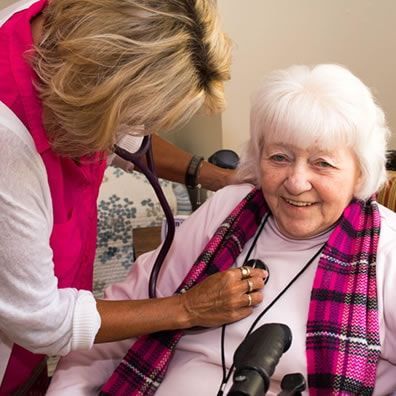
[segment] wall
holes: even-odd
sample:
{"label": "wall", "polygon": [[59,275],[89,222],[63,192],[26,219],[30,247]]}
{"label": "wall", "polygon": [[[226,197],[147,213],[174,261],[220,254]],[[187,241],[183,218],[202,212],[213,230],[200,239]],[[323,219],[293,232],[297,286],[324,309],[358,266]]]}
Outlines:
{"label": "wall", "polygon": [[3,8],[7,7],[7,6],[16,2],[16,0],[0,0],[0,9]]}
{"label": "wall", "polygon": [[[222,118],[222,140],[224,146],[239,151],[248,134],[249,98],[252,91],[265,73],[277,68],[287,67],[292,64],[340,63],[349,68],[371,88],[385,112],[391,128],[396,131],[396,40],[394,29],[396,13],[396,1],[391,0],[232,0],[217,0],[222,15],[224,28],[234,40],[235,44],[232,74],[232,79],[226,88],[228,107]],[[392,139],[392,148],[396,148],[396,132]]]}
{"label": "wall", "polygon": [[173,132],[162,134],[163,137],[178,145],[180,147],[188,151],[208,158],[213,153],[223,147],[222,136],[222,116],[218,115],[212,116],[196,115],[185,127]]}

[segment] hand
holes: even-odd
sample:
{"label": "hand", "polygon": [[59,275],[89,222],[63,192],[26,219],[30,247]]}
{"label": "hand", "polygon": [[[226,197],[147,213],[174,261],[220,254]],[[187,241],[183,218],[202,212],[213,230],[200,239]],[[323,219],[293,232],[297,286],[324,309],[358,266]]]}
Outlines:
{"label": "hand", "polygon": [[[191,326],[214,327],[237,321],[246,317],[253,312],[253,307],[261,302],[263,298],[261,290],[264,286],[264,280],[268,275],[264,270],[258,269],[251,269],[250,278],[242,280],[240,268],[234,268],[210,276],[200,283],[182,295],[182,302],[190,318]],[[252,291],[249,294],[249,287]]]}

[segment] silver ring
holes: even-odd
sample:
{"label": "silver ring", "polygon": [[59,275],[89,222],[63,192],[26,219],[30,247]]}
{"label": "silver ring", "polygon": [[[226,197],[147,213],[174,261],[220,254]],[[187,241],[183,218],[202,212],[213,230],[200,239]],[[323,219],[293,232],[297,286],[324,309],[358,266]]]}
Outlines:
{"label": "silver ring", "polygon": [[251,293],[253,290],[253,282],[249,279],[247,279],[248,289],[247,293]]}
{"label": "silver ring", "polygon": [[251,272],[250,268],[245,266],[241,266],[240,268],[241,272],[241,279],[244,280],[250,277],[250,272]]}
{"label": "silver ring", "polygon": [[246,306],[250,307],[252,304],[252,298],[250,294],[247,294],[248,298],[248,305]]}

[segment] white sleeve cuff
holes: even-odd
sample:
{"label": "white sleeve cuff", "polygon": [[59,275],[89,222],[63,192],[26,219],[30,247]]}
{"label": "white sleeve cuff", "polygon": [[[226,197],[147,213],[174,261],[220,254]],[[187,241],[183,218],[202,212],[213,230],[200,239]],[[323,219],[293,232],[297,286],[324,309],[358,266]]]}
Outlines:
{"label": "white sleeve cuff", "polygon": [[97,333],[101,324],[101,319],[96,306],[96,301],[92,293],[85,290],[79,290],[76,303],[73,320],[72,347],[72,350],[90,349],[92,346]]}

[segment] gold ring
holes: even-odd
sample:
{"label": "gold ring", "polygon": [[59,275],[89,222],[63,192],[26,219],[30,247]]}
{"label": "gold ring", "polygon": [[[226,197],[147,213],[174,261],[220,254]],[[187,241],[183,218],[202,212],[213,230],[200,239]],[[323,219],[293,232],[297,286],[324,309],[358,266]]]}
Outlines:
{"label": "gold ring", "polygon": [[253,290],[253,282],[249,279],[247,279],[248,289],[247,293],[251,293]]}
{"label": "gold ring", "polygon": [[241,279],[244,280],[250,277],[250,272],[251,272],[249,267],[243,266],[240,267],[241,273]]}
{"label": "gold ring", "polygon": [[252,298],[250,294],[247,294],[248,298],[248,305],[246,306],[250,307],[252,304]]}

